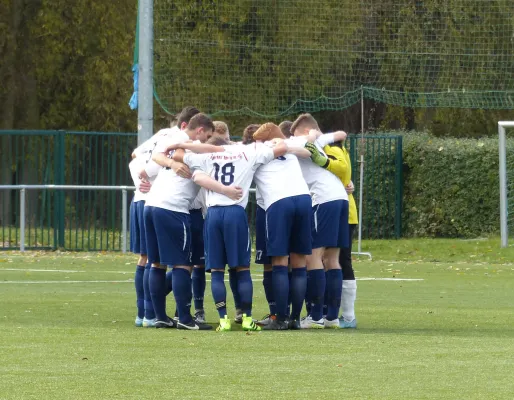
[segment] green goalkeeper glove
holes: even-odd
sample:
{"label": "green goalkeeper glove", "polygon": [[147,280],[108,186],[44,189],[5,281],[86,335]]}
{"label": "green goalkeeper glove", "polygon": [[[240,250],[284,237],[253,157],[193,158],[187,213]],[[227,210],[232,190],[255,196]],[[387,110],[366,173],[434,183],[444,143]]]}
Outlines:
{"label": "green goalkeeper glove", "polygon": [[306,143],[305,147],[311,154],[311,160],[316,164],[321,167],[326,169],[328,167],[329,163],[329,159],[319,151],[317,147],[312,143]]}

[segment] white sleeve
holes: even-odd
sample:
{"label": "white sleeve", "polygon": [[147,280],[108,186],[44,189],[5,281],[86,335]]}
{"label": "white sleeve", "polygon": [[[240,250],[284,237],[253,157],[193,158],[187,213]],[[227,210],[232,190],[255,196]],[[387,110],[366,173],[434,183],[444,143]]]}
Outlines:
{"label": "white sleeve", "polygon": [[326,145],[334,143],[334,134],[332,133],[328,133],[330,134],[324,134],[319,137],[316,141],[319,145],[323,149]]}
{"label": "white sleeve", "polygon": [[256,159],[255,164],[260,165],[266,164],[273,160],[275,158],[273,149],[266,146],[260,146],[257,148],[256,155]]}
{"label": "white sleeve", "polygon": [[289,147],[299,147],[304,148],[307,142],[307,141],[305,138],[301,137],[292,137],[287,139],[286,138],[285,142],[288,146]]}
{"label": "white sleeve", "polygon": [[128,166],[129,166],[129,170],[133,181],[138,190],[141,182],[141,180],[139,177],[139,172],[141,171],[142,167],[141,163],[136,158],[131,161]]}
{"label": "white sleeve", "polygon": [[195,170],[200,170],[204,172],[209,173],[210,165],[211,165],[210,158],[210,153],[201,154],[197,154],[189,152],[184,155],[183,161],[190,169]]}

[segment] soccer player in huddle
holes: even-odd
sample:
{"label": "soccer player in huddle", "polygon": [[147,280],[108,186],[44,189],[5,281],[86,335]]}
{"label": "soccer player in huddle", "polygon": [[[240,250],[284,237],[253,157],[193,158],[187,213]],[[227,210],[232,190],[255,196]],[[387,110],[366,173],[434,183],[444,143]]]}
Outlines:
{"label": "soccer player in huddle", "polygon": [[[306,262],[306,257],[311,254],[312,247],[311,234],[311,222],[312,210],[309,189],[302,175],[302,171],[297,158],[294,154],[284,154],[268,163],[260,166],[253,177],[262,201],[262,207],[265,211],[266,246],[265,251],[272,264],[272,274],[271,278],[273,298],[275,303],[275,313],[272,312],[269,323],[264,326],[264,330],[300,329],[300,315],[305,297],[307,281]],[[254,139],[260,142],[266,142],[276,139],[284,141],[285,137],[279,127],[271,123],[265,123],[253,135]],[[310,153],[301,146],[295,153],[303,151],[303,157],[309,157]],[[289,299],[290,293],[292,306],[290,317],[288,314]],[[289,263],[292,268],[291,281],[289,281],[288,270]],[[290,148],[292,143],[286,142]]]}
{"label": "soccer player in huddle", "polygon": [[[149,276],[151,264],[147,262],[146,237],[144,225],[144,210],[145,200],[153,182],[161,168],[152,161],[151,157],[157,143],[173,132],[184,130],[192,117],[200,112],[195,107],[187,106],[180,112],[176,127],[161,130],[134,150],[129,168],[136,188],[135,196],[131,205],[130,222],[131,251],[140,254],[135,277],[136,294],[138,309],[138,315],[135,322],[136,326],[153,327],[155,323],[155,314],[149,288]],[[182,164],[175,163],[171,166],[177,174],[188,175],[189,171]],[[171,274],[167,274],[168,288],[167,292],[171,291]],[[143,314],[143,319],[141,322],[141,314]]]}
{"label": "soccer player in huddle", "polygon": [[[306,299],[311,305],[309,315],[301,321],[301,328],[339,328],[338,314],[341,302],[342,274],[339,258],[340,248],[348,246],[348,196],[344,187],[340,180],[330,172],[326,170],[327,165],[321,165],[322,161],[326,164],[331,162],[327,159],[321,161],[312,155],[311,160],[299,159],[303,175],[312,197],[313,224],[312,231],[312,255],[307,257],[308,282]],[[322,135],[316,120],[309,114],[302,114],[294,122],[291,127],[291,133],[295,136],[295,140],[308,141],[307,147],[314,147],[320,155],[327,157],[322,148],[330,143],[344,139],[347,135],[343,132]],[[326,318],[323,318],[323,306],[325,295],[325,289],[327,289],[328,308]]]}
{"label": "soccer player in huddle", "polygon": [[190,314],[191,294],[191,223],[189,211],[193,201],[199,192],[199,187],[193,183],[188,172],[187,177],[181,176],[172,169],[173,162],[164,155],[170,145],[192,140],[206,141],[208,136],[214,129],[211,119],[204,114],[199,113],[192,118],[184,131],[176,130],[167,136],[166,140],[158,143],[152,157],[157,164],[165,167],[158,174],[146,202],[144,214],[148,253],[148,260],[152,265],[149,280],[150,291],[156,316],[155,327],[160,328],[169,328],[175,326],[175,322],[166,315],[166,274],[167,266],[172,267],[172,283],[178,314],[177,328],[182,329],[203,330],[211,329],[209,325],[195,322]]}
{"label": "soccer player in huddle", "polygon": [[236,270],[237,278],[237,289],[243,314],[242,319],[243,330],[261,330],[252,319],[253,286],[250,273],[251,242],[247,216],[245,210],[248,200],[250,186],[255,172],[260,165],[264,165],[286,153],[288,147],[282,142],[273,147],[253,144],[248,145],[214,146],[209,147],[186,143],[175,147],[200,152],[211,152],[206,154],[185,154],[178,149],[172,157],[177,161],[182,161],[194,171],[193,180],[202,187],[209,189],[206,184],[211,178],[227,187],[234,186],[242,189],[243,195],[241,199],[235,200],[210,190],[207,191],[207,215],[205,221],[205,235],[206,267],[211,273],[211,290],[220,319],[218,331],[231,331],[231,322],[227,315],[226,290],[224,280],[225,266]]}

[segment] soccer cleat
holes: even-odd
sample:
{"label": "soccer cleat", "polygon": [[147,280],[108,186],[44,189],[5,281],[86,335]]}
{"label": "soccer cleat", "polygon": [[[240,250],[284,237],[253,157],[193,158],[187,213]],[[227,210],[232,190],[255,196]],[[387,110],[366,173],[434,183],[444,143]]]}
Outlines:
{"label": "soccer cleat", "polygon": [[145,327],[155,327],[155,325],[156,319],[151,319],[143,318],[143,321],[142,326]]}
{"label": "soccer cleat", "polygon": [[197,310],[195,313],[194,320],[198,323],[200,323],[205,324],[206,322],[205,311],[203,310]]}
{"label": "soccer cleat", "polygon": [[176,326],[176,324],[174,320],[170,319],[168,321],[164,321],[156,320],[155,323],[155,327],[158,328],[166,328],[168,329],[177,327]]}
{"label": "soccer cleat", "polygon": [[242,319],[242,326],[243,330],[248,331],[261,331],[261,327],[257,325],[256,324],[252,317],[245,314],[243,314]]}
{"label": "soccer cleat", "polygon": [[143,318],[137,317],[136,316],[135,322],[135,326],[138,327],[142,327],[143,325]]}
{"label": "soccer cleat", "polygon": [[217,332],[231,331],[231,322],[227,315],[225,315],[225,317],[221,319],[220,320],[219,326],[216,329]]}
{"label": "soccer cleat", "polygon": [[340,327],[340,320],[337,318],[333,320],[327,320],[325,317],[324,320],[324,326],[325,328],[334,329],[339,329]]}
{"label": "soccer cleat", "polygon": [[212,328],[210,325],[203,323],[199,323],[196,321],[191,321],[190,323],[186,324],[184,324],[180,322],[177,323],[177,329],[186,330],[212,330]]}
{"label": "soccer cleat", "polygon": [[263,319],[256,321],[256,324],[262,327],[269,325],[271,321],[274,316],[270,315],[272,314],[268,314],[264,316]]}
{"label": "soccer cleat", "polygon": [[235,318],[234,317],[234,322],[238,324],[241,324],[243,320],[243,314],[241,309],[236,309]]}
{"label": "soccer cleat", "polygon": [[300,330],[301,328],[300,321],[296,319],[292,320],[291,319],[288,323],[288,329],[291,330]]}
{"label": "soccer cleat", "polygon": [[357,323],[356,319],[354,319],[351,321],[345,321],[341,316],[339,326],[342,329],[356,329],[357,327]]}
{"label": "soccer cleat", "polygon": [[285,321],[278,320],[276,316],[271,316],[268,324],[262,327],[263,330],[287,330],[288,328],[288,323],[289,322]]}
{"label": "soccer cleat", "polygon": [[310,315],[302,319],[300,323],[301,329],[324,329],[324,321],[325,320],[321,319],[317,321],[313,320],[311,316]]}

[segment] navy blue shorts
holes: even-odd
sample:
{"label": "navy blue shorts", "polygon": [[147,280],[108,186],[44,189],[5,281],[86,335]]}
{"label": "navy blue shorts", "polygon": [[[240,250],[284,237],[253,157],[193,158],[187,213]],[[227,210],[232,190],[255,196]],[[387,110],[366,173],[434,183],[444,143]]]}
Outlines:
{"label": "navy blue shorts", "polygon": [[271,259],[267,256],[266,245],[266,212],[262,207],[257,206],[255,221],[256,237],[256,249],[255,264],[271,264]]}
{"label": "navy blue shorts", "polygon": [[190,210],[191,226],[191,237],[192,257],[192,261],[193,265],[205,265],[205,259],[204,240],[203,236],[204,232],[204,220],[203,215],[201,209]]}
{"label": "navy blue shorts", "polygon": [[132,200],[130,207],[130,251],[137,254],[147,255],[146,237],[144,223],[144,211],[145,201],[141,200],[135,203]]}
{"label": "navy blue shorts", "polygon": [[312,234],[313,241],[312,246],[313,249],[325,247],[337,247],[341,248],[349,246],[348,202],[345,200],[337,200],[317,205],[313,207]]}
{"label": "navy blue shorts", "polygon": [[310,255],[312,251],[312,201],[310,195],[300,195],[282,199],[272,204],[266,211],[267,253],[268,257],[279,256],[287,256],[291,253]]}
{"label": "navy blue shorts", "polygon": [[208,208],[207,215],[205,220],[204,239],[206,254],[206,270],[215,269],[224,269],[227,264],[230,268],[250,266],[251,246],[251,241],[249,232],[247,215],[244,208],[236,205],[230,206],[216,206]]}
{"label": "navy blue shorts", "polygon": [[158,263],[172,267],[178,265],[182,266],[187,265],[192,265],[191,258],[191,230],[190,215],[185,213],[177,212],[155,207],[146,206],[144,210],[144,214],[148,254],[148,262],[153,263]]}

